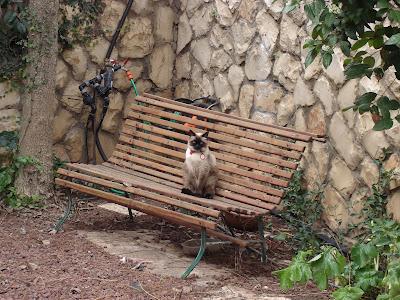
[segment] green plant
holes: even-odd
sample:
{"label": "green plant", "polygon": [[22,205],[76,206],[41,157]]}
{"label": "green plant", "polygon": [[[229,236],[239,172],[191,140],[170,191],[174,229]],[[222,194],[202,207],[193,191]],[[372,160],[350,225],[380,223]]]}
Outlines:
{"label": "green plant", "polygon": [[31,166],[40,169],[40,166],[37,160],[28,156],[21,156],[17,155],[18,135],[14,132],[6,132],[0,132],[0,147],[4,147],[11,153],[11,157],[8,162],[0,166],[0,201],[3,200],[5,204],[13,208],[30,207],[38,207],[40,204],[40,197],[36,195],[30,196],[19,194],[14,185],[15,180],[18,173],[23,167]]}
{"label": "green plant", "polygon": [[[10,81],[13,87],[17,89],[26,88],[27,84],[25,81],[31,77],[26,72],[26,67],[30,62],[27,50],[36,46],[30,44],[27,38],[29,32],[38,32],[42,30],[39,23],[27,9],[27,1],[4,0],[0,0],[0,82],[5,81]],[[92,39],[98,27],[96,21],[103,11],[105,6],[102,0],[62,0],[60,7],[60,18],[58,34],[58,40],[61,50],[68,48],[80,43],[86,43]]]}
{"label": "green plant", "polygon": [[[347,57],[344,61],[346,79],[360,78],[366,76],[370,78],[374,75],[379,80],[383,78],[386,72],[394,68],[396,78],[400,80],[400,0],[314,0],[310,1],[290,0],[284,11],[288,12],[298,7],[303,1],[305,14],[312,21],[313,27],[311,39],[304,44],[304,48],[310,49],[305,61],[306,66],[310,65],[319,54],[321,56],[323,65],[326,69],[331,63],[335,47],[339,47],[343,53]],[[352,106],[346,109],[352,109],[362,114],[369,111],[375,123],[374,130],[383,130],[391,128],[394,124],[394,120],[400,121],[400,104],[399,99],[391,99],[385,95],[385,91],[382,95],[372,92],[368,92],[359,97]]]}
{"label": "green plant", "polygon": [[372,193],[366,200],[362,214],[365,219],[364,225],[366,230],[358,238],[358,242],[351,248],[349,257],[346,259],[338,249],[330,246],[323,246],[319,253],[314,249],[299,252],[288,267],[275,272],[279,279],[282,288],[287,289],[292,287],[297,283],[315,282],[321,290],[327,289],[329,280],[334,280],[332,298],[340,300],[374,299],[383,300],[400,300],[400,224],[388,218],[386,210],[389,183],[393,172],[384,170],[380,162],[380,174],[378,182],[372,186]]}
{"label": "green plant", "polygon": [[335,285],[335,290],[332,294],[334,299],[351,299],[355,300],[362,299],[377,299],[381,300],[386,299],[400,299],[400,224],[392,220],[381,220],[377,221],[372,221],[369,225],[370,234],[367,241],[358,243],[352,247],[350,256],[348,260],[335,248],[330,246],[323,246],[320,253],[316,254],[311,250],[299,252],[287,268],[274,272],[279,278],[281,287],[284,289],[292,288],[296,283],[305,283],[312,280],[322,290],[327,289],[329,281],[334,279]]}
{"label": "green plant", "polygon": [[320,244],[319,240],[315,234],[313,227],[315,225],[316,221],[320,219],[322,211],[321,201],[322,193],[322,189],[307,191],[302,185],[302,179],[303,175],[302,171],[296,171],[286,191],[282,201],[283,208],[279,213],[286,221],[290,229],[292,229],[294,236],[291,240],[296,248],[302,249],[313,248],[318,248]]}

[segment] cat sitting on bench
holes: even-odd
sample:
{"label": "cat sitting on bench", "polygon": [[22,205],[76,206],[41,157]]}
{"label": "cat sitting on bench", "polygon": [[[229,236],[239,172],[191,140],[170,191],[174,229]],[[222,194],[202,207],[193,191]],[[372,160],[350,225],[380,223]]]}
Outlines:
{"label": "cat sitting on bench", "polygon": [[208,146],[208,131],[203,134],[193,132],[191,129],[189,132],[190,136],[186,152],[186,156],[183,168],[183,184],[182,193],[210,199],[214,197],[218,178],[218,170],[215,157],[211,152]]}

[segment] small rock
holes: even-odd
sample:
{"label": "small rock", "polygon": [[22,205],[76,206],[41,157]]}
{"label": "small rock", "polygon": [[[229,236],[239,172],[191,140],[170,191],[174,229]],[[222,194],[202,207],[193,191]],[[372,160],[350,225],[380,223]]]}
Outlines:
{"label": "small rock", "polygon": [[33,270],[35,270],[39,268],[39,266],[35,263],[30,262],[29,264],[28,262],[29,267]]}
{"label": "small rock", "polygon": [[19,271],[20,270],[24,270],[27,269],[27,266],[25,265],[22,265],[18,266]]}
{"label": "small rock", "polygon": [[70,291],[72,294],[80,294],[81,292],[82,291],[78,288],[74,287],[75,288],[71,288]]}
{"label": "small rock", "polygon": [[184,294],[188,294],[192,292],[193,290],[194,289],[190,286],[184,286],[182,290],[182,291]]}
{"label": "small rock", "polygon": [[45,245],[50,245],[50,240],[42,240],[42,244]]}
{"label": "small rock", "polygon": [[21,228],[20,229],[20,233],[23,235],[27,234],[26,233],[26,229],[23,227]]}

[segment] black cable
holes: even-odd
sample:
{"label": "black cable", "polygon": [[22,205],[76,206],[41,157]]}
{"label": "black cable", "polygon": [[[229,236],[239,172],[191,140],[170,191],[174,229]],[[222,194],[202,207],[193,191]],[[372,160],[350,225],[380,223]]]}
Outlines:
{"label": "black cable", "polygon": [[119,35],[122,27],[125,21],[133,3],[133,0],[129,0],[126,7],[124,12],[121,18],[118,23],[117,27],[114,33],[105,57],[105,60],[108,61],[111,55],[114,48]]}

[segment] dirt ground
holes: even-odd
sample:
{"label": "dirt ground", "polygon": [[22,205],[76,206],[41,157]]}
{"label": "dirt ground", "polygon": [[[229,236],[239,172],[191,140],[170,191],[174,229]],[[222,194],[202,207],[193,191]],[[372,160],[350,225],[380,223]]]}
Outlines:
{"label": "dirt ground", "polygon": [[[159,240],[169,239],[173,243],[179,244],[196,234],[178,227],[164,223],[160,220],[149,216],[140,216],[135,218],[135,222],[131,222],[127,216],[101,209],[92,203],[88,204],[81,204],[79,211],[72,220],[68,221],[62,233],[54,234],[49,232],[62,212],[63,208],[55,205],[41,210],[27,210],[11,212],[0,208],[0,299],[212,299],[228,299],[218,292],[231,286],[250,291],[263,299],[328,299],[326,295],[312,286],[299,287],[285,293],[280,290],[277,279],[270,273],[280,267],[271,261],[264,266],[259,263],[259,258],[249,253],[244,253],[239,264],[235,262],[235,252],[232,248],[221,254],[206,255],[205,262],[228,269],[229,273],[205,285],[197,285],[195,276],[185,280],[178,278],[153,274],[144,269],[136,268],[128,262],[124,262],[118,257],[109,254],[80,235],[78,231],[104,231],[150,229],[160,231]],[[286,244],[268,239],[269,257],[274,261],[279,262],[290,258],[291,254]],[[251,299],[239,295],[234,299]]]}

